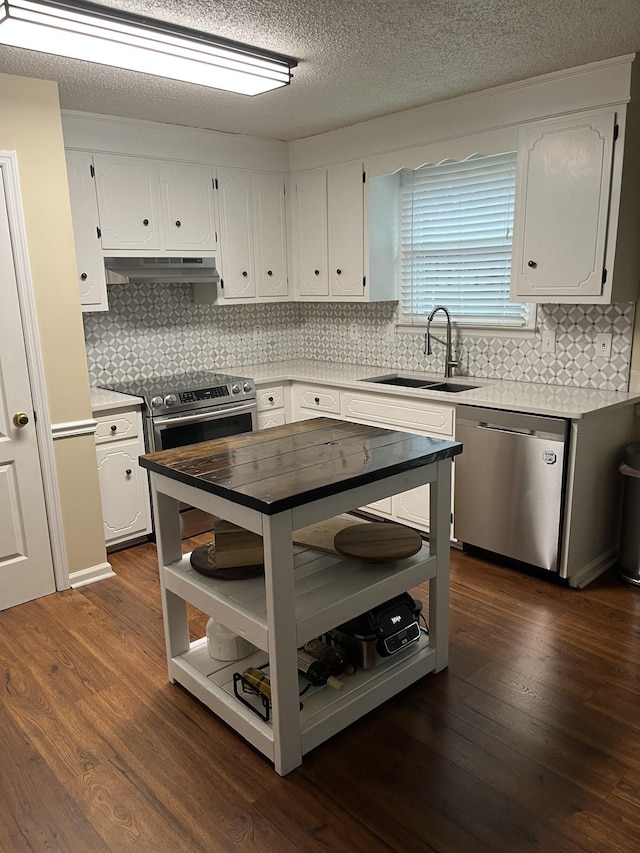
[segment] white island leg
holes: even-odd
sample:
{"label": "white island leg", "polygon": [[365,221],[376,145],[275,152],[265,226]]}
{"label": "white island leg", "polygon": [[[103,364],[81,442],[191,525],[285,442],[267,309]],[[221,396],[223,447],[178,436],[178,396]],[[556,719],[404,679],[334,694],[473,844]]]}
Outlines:
{"label": "white island leg", "polygon": [[274,763],[277,774],[284,775],[302,764],[299,703],[299,688],[297,670],[297,637],[296,632],[292,521],[290,511],[276,515],[263,517],[263,531],[265,566],[265,575],[270,673],[272,700],[272,714],[274,741]]}
{"label": "white island leg", "polygon": [[448,666],[449,626],[449,588],[450,554],[451,500],[451,486],[452,464],[451,458],[437,462],[438,469],[437,479],[430,484],[430,532],[429,537],[431,553],[435,553],[437,562],[436,576],[429,583],[429,621],[430,641],[436,650],[436,673]]}

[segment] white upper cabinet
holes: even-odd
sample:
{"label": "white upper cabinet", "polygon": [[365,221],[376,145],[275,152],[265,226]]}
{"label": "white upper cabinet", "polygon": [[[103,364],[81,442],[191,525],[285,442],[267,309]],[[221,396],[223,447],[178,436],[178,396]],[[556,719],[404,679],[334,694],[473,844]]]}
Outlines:
{"label": "white upper cabinet", "polygon": [[[362,162],[352,162],[347,164],[296,174],[293,179],[293,226],[296,299],[307,301],[347,301],[362,302],[397,299],[397,283],[394,276],[387,276],[380,287],[370,288],[367,276],[367,261],[369,216],[365,216],[366,180]],[[386,210],[385,215],[392,216],[392,211]]]}
{"label": "white upper cabinet", "polygon": [[[628,250],[619,239],[622,162],[624,145],[624,107],[620,115],[610,111],[595,111],[527,124],[518,129],[518,165],[512,265],[512,298],[516,301],[601,304],[637,298],[637,269],[634,282],[628,274]],[[631,192],[630,181],[625,191]]]}
{"label": "white upper cabinet", "polygon": [[328,234],[330,294],[336,298],[364,298],[365,283],[364,278],[364,170],[359,162],[330,168],[327,173],[328,187],[327,197],[328,215]]}
{"label": "white upper cabinet", "polygon": [[311,172],[302,173],[294,177],[293,190],[293,233],[295,260],[296,298],[302,299],[323,297],[326,301],[329,296],[327,200],[327,173],[325,169]]}
{"label": "white upper cabinet", "polygon": [[108,309],[105,273],[99,233],[99,221],[93,173],[92,157],[90,153],[78,151],[68,151],[66,155],[67,171],[70,196],[72,220],[75,244],[81,305],[83,311],[104,311]]}
{"label": "white upper cabinet", "polygon": [[94,155],[94,162],[102,245],[103,250],[160,250],[162,246],[162,232],[156,163],[147,159],[110,155]]}
{"label": "white upper cabinet", "polygon": [[218,197],[221,237],[220,289],[225,301],[233,299],[254,300],[256,295],[252,243],[253,239],[252,226],[251,173],[242,170],[220,169],[218,173]]}
{"label": "white upper cabinet", "polygon": [[239,303],[263,301],[283,301],[289,298],[286,255],[285,181],[283,174],[254,172],[238,169],[222,168],[217,170],[218,184],[218,199],[221,245],[219,303]]}
{"label": "white upper cabinet", "polygon": [[214,175],[211,167],[192,164],[165,162],[159,162],[159,174],[164,242],[165,250],[184,252],[184,251],[213,252],[217,247],[217,237],[214,210]]}
{"label": "white upper cabinet", "polygon": [[256,288],[258,296],[267,298],[280,297],[287,298],[289,294],[287,267],[287,242],[286,237],[287,229],[284,176],[280,174],[254,173],[252,177],[252,186],[254,213],[255,261]]}
{"label": "white upper cabinet", "polygon": [[215,255],[217,247],[217,234],[214,197],[214,172],[212,166],[165,161],[158,161],[136,157],[95,154],[93,159],[101,232],[101,246],[104,254],[130,254],[137,251],[144,256],[170,256],[178,253],[185,256]]}

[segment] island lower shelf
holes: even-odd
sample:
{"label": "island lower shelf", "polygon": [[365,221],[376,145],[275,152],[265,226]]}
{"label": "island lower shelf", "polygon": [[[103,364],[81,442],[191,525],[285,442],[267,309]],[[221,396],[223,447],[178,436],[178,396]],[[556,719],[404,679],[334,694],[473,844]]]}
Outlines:
{"label": "island lower shelf", "polygon": [[[375,564],[321,552],[299,546],[294,546],[295,608],[297,640],[298,647],[313,638],[434,577],[436,572],[436,559],[426,542],[414,556],[405,559],[382,564]],[[239,580],[214,579],[202,574],[192,567],[189,553],[180,560],[163,568],[165,589],[201,610],[264,651],[268,650],[267,603],[264,577]]]}
{"label": "island lower shelf", "polygon": [[[435,669],[435,649],[429,645],[429,637],[423,634],[418,642],[372,669],[359,669],[353,675],[341,677],[345,687],[340,692],[328,687],[311,687],[301,696],[300,723],[301,752],[305,754],[406,687]],[[274,758],[274,734],[270,721],[264,721],[235,697],[233,686],[233,674],[252,666],[261,666],[268,662],[268,656],[261,651],[239,661],[227,662],[216,661],[208,655],[206,638],[193,642],[187,652],[170,660],[170,675],[270,759]]]}

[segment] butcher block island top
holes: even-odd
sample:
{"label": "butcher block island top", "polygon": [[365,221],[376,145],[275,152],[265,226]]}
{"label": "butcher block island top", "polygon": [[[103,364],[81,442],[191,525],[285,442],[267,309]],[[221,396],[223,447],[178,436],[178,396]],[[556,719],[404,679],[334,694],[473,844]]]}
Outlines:
{"label": "butcher block island top", "polygon": [[460,443],[327,418],[315,418],[269,429],[163,451],[141,457],[140,464],[155,472],[270,515],[335,494],[358,485],[365,485],[460,453],[463,447]]}
{"label": "butcher block island top", "polygon": [[[459,443],[326,418],[318,418],[143,456],[139,462],[151,475],[169,674],[270,759],[281,776],[301,765],[302,755],[424,675],[444,669],[448,662],[449,531],[452,458],[463,450]],[[297,667],[297,650],[308,642],[425,582],[429,582],[428,633],[422,632],[419,640],[342,679],[344,686],[340,692],[328,686],[307,688],[302,696]],[[413,555],[390,562],[375,563],[294,544],[294,531],[397,493],[429,483],[430,539]],[[179,516],[180,504],[192,505],[263,537],[264,576],[230,580],[204,575],[191,565],[190,554],[183,554]],[[206,638],[190,642],[186,604],[193,605],[256,647],[256,651],[238,661],[220,661],[209,656]],[[270,679],[270,699],[238,693],[238,676],[252,666],[260,668]]]}

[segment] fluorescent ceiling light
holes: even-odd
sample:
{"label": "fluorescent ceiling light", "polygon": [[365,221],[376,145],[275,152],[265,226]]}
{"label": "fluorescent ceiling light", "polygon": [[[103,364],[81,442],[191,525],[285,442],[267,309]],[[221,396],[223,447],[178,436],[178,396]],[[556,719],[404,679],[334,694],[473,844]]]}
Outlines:
{"label": "fluorescent ceiling light", "polygon": [[194,30],[97,5],[76,0],[0,0],[0,43],[8,45],[150,74],[249,95],[254,95],[289,84],[296,61],[289,57],[247,46]]}

